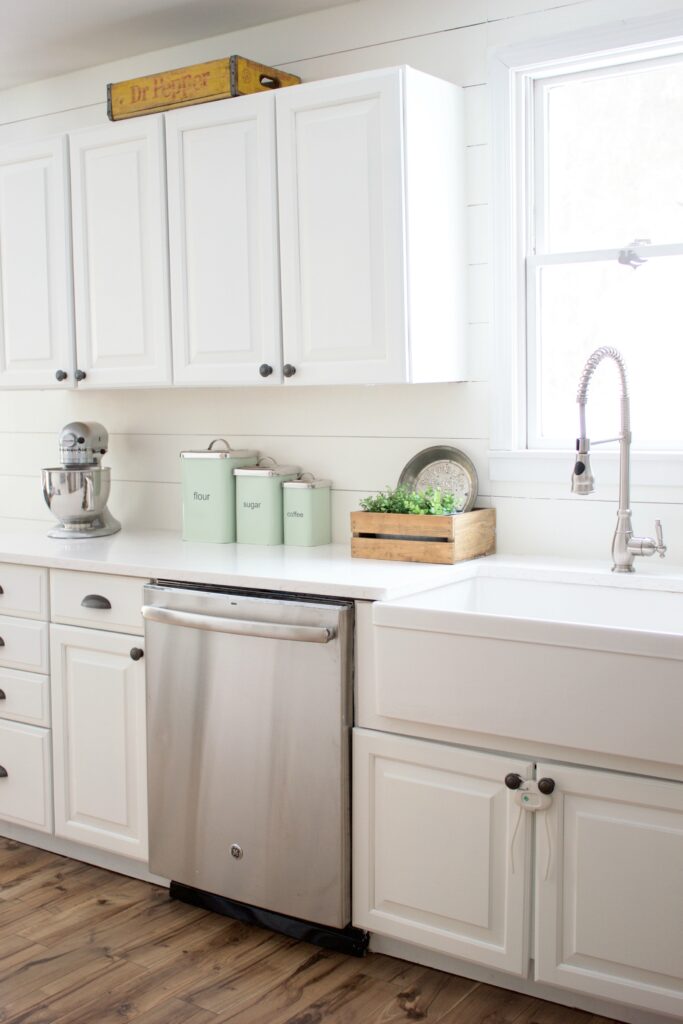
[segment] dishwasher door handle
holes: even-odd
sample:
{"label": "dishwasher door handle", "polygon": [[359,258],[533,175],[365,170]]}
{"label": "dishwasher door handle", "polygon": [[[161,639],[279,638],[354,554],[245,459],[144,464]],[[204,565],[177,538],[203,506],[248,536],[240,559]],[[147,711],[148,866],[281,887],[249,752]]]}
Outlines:
{"label": "dishwasher door handle", "polygon": [[252,637],[325,644],[334,638],[335,631],[327,627],[296,625],[225,618],[169,609],[159,606],[143,605],[142,614],[145,619],[164,624],[204,630],[213,632]]}

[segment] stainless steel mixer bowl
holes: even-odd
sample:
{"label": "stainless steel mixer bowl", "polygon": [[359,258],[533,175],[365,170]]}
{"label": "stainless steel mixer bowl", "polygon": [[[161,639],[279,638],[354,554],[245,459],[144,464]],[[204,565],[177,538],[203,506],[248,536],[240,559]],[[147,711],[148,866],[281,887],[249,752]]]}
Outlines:
{"label": "stainless steel mixer bowl", "polygon": [[99,466],[93,466],[74,469],[67,469],[63,467],[47,468],[42,470],[43,495],[47,505],[55,516],[65,527],[74,529],[87,528],[100,520],[109,498],[111,482],[110,469]]}

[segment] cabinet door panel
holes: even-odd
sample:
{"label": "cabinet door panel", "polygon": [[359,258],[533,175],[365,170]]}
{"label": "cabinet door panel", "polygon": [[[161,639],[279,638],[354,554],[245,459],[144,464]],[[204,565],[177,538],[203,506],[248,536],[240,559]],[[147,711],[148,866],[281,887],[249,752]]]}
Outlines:
{"label": "cabinet door panel", "polygon": [[[73,387],[74,340],[69,211],[67,142],[65,138],[54,138],[8,147],[0,151],[0,387]],[[68,375],[63,381],[57,381],[55,374],[60,369]]]}
{"label": "cabinet door panel", "polygon": [[525,900],[529,870],[530,815],[520,814],[503,782],[509,771],[530,778],[532,765],[505,758],[391,735],[355,729],[354,738],[354,925],[520,975],[525,974],[528,962]]}
{"label": "cabinet door panel", "polygon": [[6,773],[0,779],[0,819],[48,833],[52,831],[52,805],[50,759],[50,730],[12,722],[0,721],[0,764]]}
{"label": "cabinet door panel", "polygon": [[51,626],[52,670],[51,680],[53,721],[55,796],[55,831],[57,835],[141,860],[147,860],[147,830],[145,688],[144,660],[131,660],[130,649],[141,645],[138,637],[71,627]]}
{"label": "cabinet door panel", "polygon": [[404,258],[403,156],[401,73],[395,70],[302,86],[277,94],[279,178],[284,360],[297,370],[289,380],[293,384],[381,383],[407,381]]}
{"label": "cabinet door panel", "polygon": [[71,147],[77,347],[79,368],[87,374],[82,387],[140,386],[171,383],[167,237],[163,121],[160,117],[144,118],[75,133],[70,140]]}
{"label": "cabinet door panel", "polygon": [[538,765],[538,774],[555,778],[556,788],[546,830],[539,819],[537,826],[537,870],[536,979],[680,1017],[683,1013],[683,788],[681,784],[554,765]]}
{"label": "cabinet door panel", "polygon": [[[167,115],[168,169],[174,371],[175,383],[213,385],[222,383],[273,384],[279,380],[280,356],[279,283],[275,149],[275,100],[273,95],[256,95],[172,112]],[[261,377],[258,369],[264,362],[275,369],[269,377]]]}

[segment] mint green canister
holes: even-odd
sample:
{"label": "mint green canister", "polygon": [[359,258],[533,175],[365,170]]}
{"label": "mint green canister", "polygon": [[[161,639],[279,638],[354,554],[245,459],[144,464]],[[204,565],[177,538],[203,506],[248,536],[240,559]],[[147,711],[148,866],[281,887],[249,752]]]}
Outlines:
{"label": "mint green canister", "polygon": [[[234,473],[236,467],[257,465],[259,452],[252,450],[234,450],[223,438],[216,438],[207,449],[180,452],[182,467],[183,527],[182,540],[219,543],[233,543],[236,539],[236,518],[235,511],[236,493]],[[220,443],[225,447],[216,448]]]}
{"label": "mint green canister", "polygon": [[237,504],[237,543],[261,545],[278,545],[283,543],[284,534],[283,525],[283,484],[298,478],[300,472],[299,467],[278,465],[272,459],[264,458],[255,466],[235,469]]}
{"label": "mint green canister", "polygon": [[284,544],[294,546],[316,546],[329,544],[331,540],[331,481],[314,479],[311,474],[303,474],[299,480],[283,483],[284,507]]}

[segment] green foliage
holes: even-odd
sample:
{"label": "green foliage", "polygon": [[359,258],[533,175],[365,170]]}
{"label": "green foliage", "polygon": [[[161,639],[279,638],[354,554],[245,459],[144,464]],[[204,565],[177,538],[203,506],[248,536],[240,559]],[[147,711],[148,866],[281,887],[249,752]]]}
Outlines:
{"label": "green foliage", "polygon": [[405,487],[398,487],[394,489],[388,487],[376,495],[365,498],[360,501],[361,507],[365,512],[425,515],[446,515],[459,511],[462,506],[462,499],[458,503],[451,492],[442,492],[438,489],[431,488],[421,491],[409,492]]}

